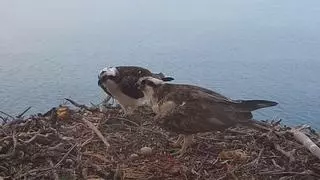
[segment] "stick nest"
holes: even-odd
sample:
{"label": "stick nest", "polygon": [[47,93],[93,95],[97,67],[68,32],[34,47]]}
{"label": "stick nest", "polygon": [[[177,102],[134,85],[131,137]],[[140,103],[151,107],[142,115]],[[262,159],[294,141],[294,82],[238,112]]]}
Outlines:
{"label": "stick nest", "polygon": [[[174,150],[170,142],[177,138],[177,134],[167,132],[159,128],[153,121],[153,115],[150,110],[143,108],[132,116],[126,117],[121,114],[120,109],[112,108],[102,112],[95,108],[89,108],[74,102],[77,108],[62,106],[55,108],[44,114],[34,115],[26,118],[10,116],[13,120],[7,121],[0,126],[0,179],[109,179],[113,180],[120,179],[160,179],[178,179],[282,179],[320,179],[320,160],[306,149],[303,145],[296,141],[290,132],[291,128],[282,125],[278,122],[265,122],[265,128],[270,130],[265,131],[244,127],[235,127],[222,132],[203,133],[195,135],[195,142],[185,155],[179,158],[171,155]],[[315,144],[320,145],[319,136],[310,128],[304,128],[303,131]],[[153,150],[147,153],[140,151],[144,148]]]}

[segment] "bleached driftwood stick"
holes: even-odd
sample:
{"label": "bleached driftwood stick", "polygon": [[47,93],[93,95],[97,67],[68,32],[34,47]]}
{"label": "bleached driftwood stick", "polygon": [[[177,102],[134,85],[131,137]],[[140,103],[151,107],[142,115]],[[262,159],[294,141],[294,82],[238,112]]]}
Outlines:
{"label": "bleached driftwood stick", "polygon": [[102,134],[95,126],[95,125],[91,123],[91,122],[84,118],[82,120],[86,123],[88,127],[92,129],[102,141],[106,146],[108,150],[109,146],[110,148],[110,145],[107,141],[106,139]]}
{"label": "bleached driftwood stick", "polygon": [[293,135],[296,140],[303,144],[303,146],[307,148],[311,153],[320,159],[320,148],[307,136],[302,132],[300,131],[302,128],[294,128],[289,131],[293,134]]}

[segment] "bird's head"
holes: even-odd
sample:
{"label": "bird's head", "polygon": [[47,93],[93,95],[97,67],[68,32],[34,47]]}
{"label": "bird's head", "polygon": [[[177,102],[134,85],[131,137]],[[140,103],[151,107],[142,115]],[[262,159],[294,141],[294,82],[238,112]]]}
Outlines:
{"label": "bird's head", "polygon": [[102,69],[99,74],[98,77],[98,85],[101,86],[105,83],[106,83],[107,80],[111,80],[116,82],[120,80],[119,72],[116,67],[107,67],[103,69]]}
{"label": "bird's head", "polygon": [[152,98],[154,95],[155,89],[164,84],[164,81],[150,76],[146,77],[143,77],[138,80],[137,84],[137,88],[142,91],[147,98]]}
{"label": "bird's head", "polygon": [[117,68],[115,67],[107,67],[101,70],[100,71],[98,77],[98,85],[109,95],[113,97],[110,93],[107,88],[107,81],[115,81],[113,82],[118,83],[120,80],[120,74]]}

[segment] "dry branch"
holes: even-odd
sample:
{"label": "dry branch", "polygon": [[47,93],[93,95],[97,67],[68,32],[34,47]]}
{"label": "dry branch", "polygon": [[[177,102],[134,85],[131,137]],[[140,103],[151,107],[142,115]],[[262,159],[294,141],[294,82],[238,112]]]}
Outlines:
{"label": "dry branch", "polygon": [[55,167],[54,169],[54,165],[51,159],[48,159],[51,169],[52,167],[52,172],[54,179],[55,180],[59,180],[60,179],[58,174],[57,173]]}
{"label": "dry branch", "polygon": [[7,116],[8,117],[12,118],[10,119],[14,119],[16,118],[11,115],[0,110],[0,114],[1,113]]}
{"label": "dry branch", "polygon": [[306,170],[301,172],[285,171],[271,171],[261,172],[258,174],[267,175],[308,175],[320,178],[320,175],[316,174],[313,172],[309,170]]}
{"label": "dry branch", "polygon": [[70,153],[78,144],[74,144],[68,151],[61,159],[61,160],[53,167],[56,168],[62,163],[62,160],[63,162]]}
{"label": "dry branch", "polygon": [[318,158],[320,159],[320,148],[307,136],[298,129],[293,128],[293,129],[290,130],[290,131],[293,135],[295,139],[299,142],[303,144],[303,146],[307,148],[310,152]]}
{"label": "dry branch", "polygon": [[294,149],[290,151],[288,151],[288,152],[282,149],[279,144],[275,144],[274,147],[275,145],[275,149],[284,155],[289,158],[290,162],[294,162],[295,160],[295,159],[294,155],[296,150]]}
{"label": "dry branch", "polygon": [[6,124],[8,122],[8,118],[0,116],[1,121],[2,119],[2,124]]}
{"label": "dry branch", "polygon": [[278,168],[279,169],[284,170],[284,168],[277,164],[275,160],[273,159],[271,159],[272,162],[274,166]]}
{"label": "dry branch", "polygon": [[16,118],[20,119],[18,118],[20,118],[27,112],[31,109],[31,105],[30,107],[26,108],[23,112],[16,116]]}
{"label": "dry branch", "polygon": [[69,102],[73,105],[79,108],[81,108],[91,112],[94,112],[99,111],[99,108],[93,107],[89,107],[83,104],[80,104],[68,98],[65,98],[65,100]]}
{"label": "dry branch", "polygon": [[84,123],[85,122],[89,128],[93,130],[102,141],[105,145],[107,148],[107,150],[110,146],[110,145],[106,139],[102,134],[91,122],[84,118],[82,119]]}

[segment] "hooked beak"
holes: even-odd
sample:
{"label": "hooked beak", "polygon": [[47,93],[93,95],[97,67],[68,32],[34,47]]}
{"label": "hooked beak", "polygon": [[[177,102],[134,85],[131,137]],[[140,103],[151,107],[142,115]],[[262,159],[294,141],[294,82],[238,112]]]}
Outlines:
{"label": "hooked beak", "polygon": [[102,83],[108,79],[108,75],[107,75],[106,71],[101,71],[98,76],[98,85],[101,86],[102,86]]}
{"label": "hooked beak", "polygon": [[101,72],[98,76],[98,86],[100,86],[106,94],[107,94],[112,97],[113,97],[109,92],[105,86],[103,85],[103,81],[106,81],[108,79],[107,75],[102,74],[105,72]]}
{"label": "hooked beak", "polygon": [[98,86],[100,86],[101,88],[102,84],[101,81],[102,80],[98,79]]}
{"label": "hooked beak", "polygon": [[102,76],[103,78],[102,74],[99,74],[98,77],[98,86],[102,87],[102,78],[103,80]]}

